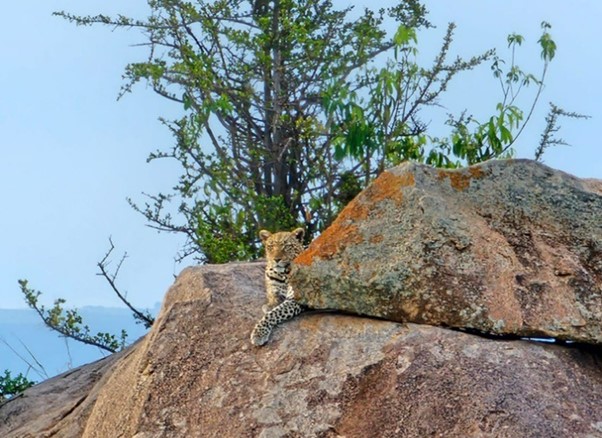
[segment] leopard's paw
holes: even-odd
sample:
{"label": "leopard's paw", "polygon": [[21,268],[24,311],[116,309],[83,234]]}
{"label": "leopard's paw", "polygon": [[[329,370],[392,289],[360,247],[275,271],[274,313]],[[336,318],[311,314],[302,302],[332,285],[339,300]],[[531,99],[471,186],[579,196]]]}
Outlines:
{"label": "leopard's paw", "polygon": [[271,331],[263,327],[256,326],[253,330],[250,336],[251,343],[256,346],[261,346],[265,345],[268,341]]}

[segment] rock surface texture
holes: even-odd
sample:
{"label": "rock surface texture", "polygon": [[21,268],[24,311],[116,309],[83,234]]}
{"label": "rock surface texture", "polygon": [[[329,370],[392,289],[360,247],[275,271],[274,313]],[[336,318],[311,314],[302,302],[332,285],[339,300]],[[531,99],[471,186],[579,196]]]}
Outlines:
{"label": "rock surface texture", "polygon": [[118,438],[227,437],[402,437],[406,438],[441,437],[602,437],[602,354],[593,347],[574,348],[523,341],[500,341],[427,325],[402,324],[352,316],[316,312],[303,314],[275,332],[269,345],[257,349],[249,344],[248,333],[262,313],[264,263],[192,267],[183,271],[166,296],[155,325],[146,336],[126,351],[36,385],[22,395],[0,406],[0,436],[4,438],[43,437],[65,438],[78,437]]}
{"label": "rock surface texture", "polygon": [[383,173],[344,209],[335,222],[296,259],[297,268],[289,279],[299,301],[315,309],[331,309],[403,322],[413,322],[448,327],[465,327],[492,334],[547,337],[596,344],[602,343],[602,181],[582,180],[530,160],[499,160],[457,170],[444,170],[413,163],[404,164]]}
{"label": "rock surface texture", "polygon": [[[300,300],[318,309],[332,309],[393,320],[398,322],[322,312],[308,312],[277,329],[268,345],[257,349],[249,344],[248,334],[261,315],[265,300],[262,263],[196,267],[184,270],[169,290],[153,328],[144,338],[123,352],[53,378],[0,405],[0,438],[334,437],[465,437],[602,437],[602,354],[601,350],[602,276],[602,184],[595,180],[581,180],[529,161],[500,161],[455,171],[438,170],[409,163],[384,173],[343,211],[337,220],[297,259],[298,267],[291,280]],[[456,327],[494,334],[555,337],[591,344],[564,346],[516,340],[491,339],[445,328]]]}

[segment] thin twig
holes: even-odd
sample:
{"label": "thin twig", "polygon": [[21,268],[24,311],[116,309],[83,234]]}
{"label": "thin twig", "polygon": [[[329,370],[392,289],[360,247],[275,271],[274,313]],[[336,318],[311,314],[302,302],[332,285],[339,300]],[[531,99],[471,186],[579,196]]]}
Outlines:
{"label": "thin twig", "polygon": [[115,247],[110,236],[109,238],[110,248],[101,261],[97,263],[97,265],[101,271],[97,275],[104,277],[112,289],[122,302],[134,313],[134,317],[144,323],[146,327],[150,327],[154,323],[154,319],[143,313],[133,306],[126,298],[127,293],[122,293],[117,287],[115,281],[120,268],[127,255],[125,252],[112,276],[107,270],[108,263],[107,261]]}

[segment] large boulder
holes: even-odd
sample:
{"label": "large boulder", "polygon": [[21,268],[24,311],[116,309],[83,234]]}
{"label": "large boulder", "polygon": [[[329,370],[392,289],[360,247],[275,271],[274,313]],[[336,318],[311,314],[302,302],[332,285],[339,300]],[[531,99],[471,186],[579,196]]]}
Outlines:
{"label": "large boulder", "polygon": [[114,354],[90,364],[73,369],[45,381],[30,388],[23,393],[12,398],[0,404],[0,438],[45,438],[80,437],[96,400],[98,393],[113,371],[113,366],[129,354],[137,347],[132,347],[125,351]]}
{"label": "large boulder", "polygon": [[602,343],[602,181],[580,179],[530,160],[499,160],[457,170],[444,170],[413,163],[404,164],[383,173],[344,209],[334,223],[297,258],[291,282],[299,301],[315,309],[331,309],[390,320],[472,329],[492,334],[526,337],[546,337],[595,344]]}
{"label": "large boulder", "polygon": [[133,437],[137,438],[240,437],[428,437],[602,437],[602,357],[596,349],[565,347],[525,341],[500,341],[426,325],[402,324],[359,317],[324,313],[304,314],[273,334],[272,342],[260,349],[249,345],[248,333],[262,313],[264,263],[190,267],[182,272],[166,296],[155,325],[145,337],[124,352],[57,377],[28,389],[23,395],[0,405],[0,436],[4,438]]}

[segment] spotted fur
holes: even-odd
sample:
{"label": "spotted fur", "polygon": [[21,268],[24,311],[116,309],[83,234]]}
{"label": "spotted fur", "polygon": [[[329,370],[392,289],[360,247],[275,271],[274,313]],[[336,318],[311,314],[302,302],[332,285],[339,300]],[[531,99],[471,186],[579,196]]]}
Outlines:
{"label": "spotted fur", "polygon": [[286,299],[288,291],[288,278],[290,273],[292,261],[304,250],[303,245],[303,240],[304,232],[303,228],[298,228],[290,232],[283,232],[271,233],[265,230],[260,231],[259,235],[265,248],[266,259],[265,280],[267,303],[266,311],[270,310],[280,304]]}
{"label": "spotted fur", "polygon": [[251,341],[254,345],[259,346],[266,344],[273,329],[279,324],[296,316],[304,311],[304,307],[289,297],[282,302],[282,303],[266,313],[262,318],[255,326],[251,334]]}
{"label": "spotted fur", "polygon": [[263,229],[259,234],[265,248],[267,262],[265,273],[265,280],[267,304],[264,308],[265,315],[256,325],[251,334],[251,342],[255,345],[265,345],[274,327],[287,320],[292,318],[302,312],[305,308],[293,300],[293,291],[288,284],[288,280],[291,268],[292,262],[304,249],[302,244],[304,231],[301,227],[289,232],[279,232],[273,234]]}

